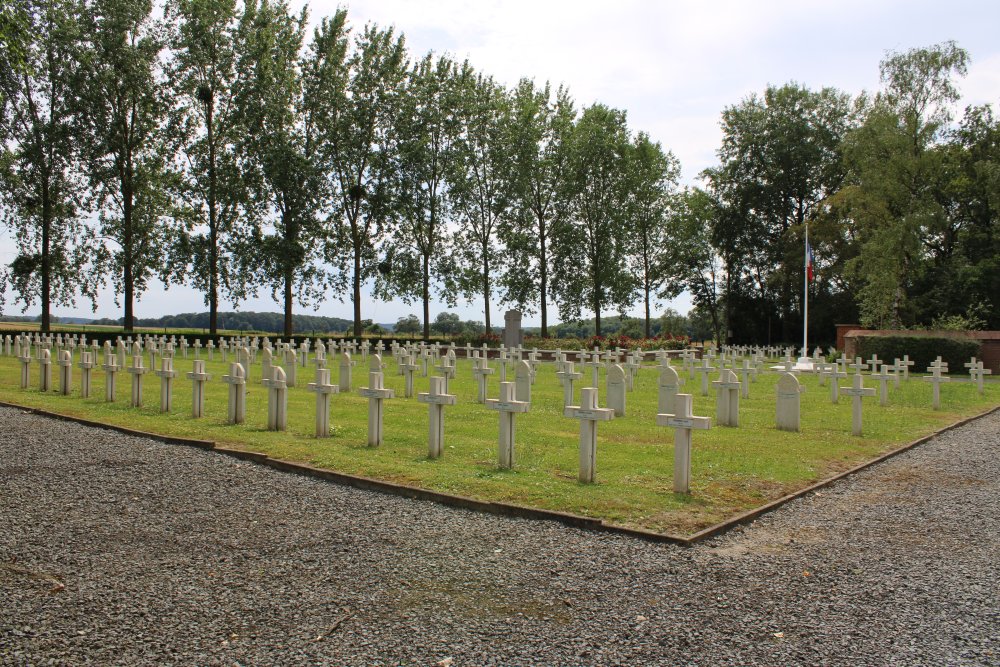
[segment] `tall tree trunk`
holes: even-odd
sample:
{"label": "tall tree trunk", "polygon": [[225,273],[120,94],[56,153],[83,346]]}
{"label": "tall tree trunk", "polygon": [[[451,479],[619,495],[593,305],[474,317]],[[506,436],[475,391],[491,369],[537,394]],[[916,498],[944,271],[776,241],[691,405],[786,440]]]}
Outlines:
{"label": "tall tree trunk", "polygon": [[423,336],[424,340],[429,339],[429,256],[424,254],[423,259],[422,291],[423,311]]}
{"label": "tall tree trunk", "polygon": [[207,103],[206,116],[207,139],[209,146],[209,244],[209,304],[210,312],[209,323],[210,335],[216,336],[218,326],[218,224],[217,201],[216,150],[214,139],[214,92]]}
{"label": "tall tree trunk", "polygon": [[544,220],[540,219],[539,233],[540,244],[539,267],[539,274],[541,330],[541,334],[542,338],[548,338],[547,315],[547,285],[548,281],[547,270],[547,249],[545,239],[545,225]]}
{"label": "tall tree trunk", "polygon": [[291,340],[293,333],[293,271],[290,267],[285,269],[284,282],[284,337]]}
{"label": "tall tree trunk", "polygon": [[42,237],[41,260],[41,332],[48,333],[51,329],[50,303],[51,299],[51,275],[50,248],[51,206],[48,180],[44,179],[42,185]]}
{"label": "tall tree trunk", "polygon": [[354,322],[353,331],[355,337],[360,338],[362,334],[361,319],[361,254],[360,241],[355,238],[354,249],[354,261],[352,285],[353,285],[353,300]]}
{"label": "tall tree trunk", "polygon": [[483,247],[483,287],[485,326],[488,333],[491,329],[490,297],[491,291],[489,273],[489,261],[487,253],[488,247],[484,242]]}
{"label": "tall tree trunk", "polygon": [[128,178],[123,187],[123,235],[122,242],[123,284],[124,314],[123,325],[124,332],[132,332],[134,328],[134,314],[133,310],[134,290],[134,280],[133,269],[134,259],[133,236],[133,193],[131,189],[131,178]]}
{"label": "tall tree trunk", "polygon": [[645,320],[644,335],[647,339],[651,337],[650,314],[650,286],[647,284],[644,289]]}

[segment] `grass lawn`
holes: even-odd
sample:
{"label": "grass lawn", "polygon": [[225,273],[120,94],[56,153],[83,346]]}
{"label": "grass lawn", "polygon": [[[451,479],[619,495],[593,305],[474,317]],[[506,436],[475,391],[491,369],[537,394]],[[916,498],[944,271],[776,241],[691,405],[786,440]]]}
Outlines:
{"label": "grass lawn", "polygon": [[[931,385],[915,377],[890,393],[890,406],[879,407],[877,397],[864,399],[864,437],[851,437],[851,399],[842,395],[838,405],[830,404],[828,387],[820,387],[814,375],[800,378],[807,389],[802,398],[802,433],[787,433],[774,429],[776,373],[767,373],[750,385],[750,398],[740,400],[740,428],[715,427],[715,392],[701,397],[699,380],[686,378],[683,391],[694,394],[694,413],[713,418],[713,429],[694,433],[691,496],[672,493],[673,430],[655,426],[658,372],[650,364],[639,373],[634,392],[627,394],[627,416],[599,425],[596,484],[577,482],[579,422],[562,415],[562,390],[551,363],[540,366],[529,413],[517,417],[516,469],[503,471],[497,467],[498,415],[475,402],[476,386],[470,361],[461,360],[449,391],[458,396],[458,405],[445,408],[445,454],[438,460],[427,459],[428,408],[423,403],[403,398],[404,380],[390,356],[384,382],[397,393],[385,406],[385,444],[378,448],[366,447],[367,400],[357,395],[356,388],[367,384],[367,367],[359,361],[353,373],[354,393],[331,397],[331,438],[314,438],[315,395],[304,388],[314,377],[314,367],[298,368],[298,386],[288,391],[289,430],[281,433],[265,431],[267,391],[260,384],[260,363],[251,368],[246,425],[226,425],[228,387],[220,379],[229,369],[218,354],[207,366],[214,379],[207,385],[206,416],[197,420],[190,417],[191,384],[182,374],[190,370],[193,353],[188,360],[177,357],[172,415],[159,415],[160,379],[149,373],[144,380],[144,408],[128,408],[131,375],[119,374],[117,402],[104,401],[104,373],[99,369],[92,374],[92,398],[79,398],[80,368],[73,367],[74,393],[67,397],[38,391],[38,365],[31,365],[31,389],[19,389],[19,364],[13,357],[0,357],[0,400],[156,433],[211,440],[223,445],[349,473],[480,499],[513,503],[595,517],[626,526],[679,534],[689,533],[818,481],[951,423],[1000,404],[1000,384],[989,383],[982,398],[970,382],[952,382],[941,386],[941,410],[931,410]],[[428,379],[416,374],[415,390],[428,391]],[[491,377],[489,397],[498,396],[498,372]],[[52,386],[58,386],[57,367],[53,367]],[[601,370],[601,400],[604,404],[604,374]]]}

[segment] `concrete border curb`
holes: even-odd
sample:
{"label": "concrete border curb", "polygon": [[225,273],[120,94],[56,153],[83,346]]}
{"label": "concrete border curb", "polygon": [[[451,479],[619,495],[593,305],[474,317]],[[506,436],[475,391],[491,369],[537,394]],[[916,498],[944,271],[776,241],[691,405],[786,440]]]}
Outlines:
{"label": "concrete border curb", "polygon": [[95,421],[4,401],[0,401],[0,406],[21,410],[42,416],[171,444],[196,447],[269,467],[274,470],[307,476],[349,487],[437,503],[452,507],[516,518],[554,521],[575,528],[622,535],[647,541],[689,546],[722,534],[738,526],[747,524],[795,499],[800,498],[903,453],[948,431],[989,415],[1000,410],[1000,406],[994,406],[981,413],[965,418],[847,470],[777,499],[686,536],[682,536],[622,526],[591,517],[506,503],[480,500],[319,468],[302,463],[272,458],[262,453],[229,448],[210,441],[163,435]]}

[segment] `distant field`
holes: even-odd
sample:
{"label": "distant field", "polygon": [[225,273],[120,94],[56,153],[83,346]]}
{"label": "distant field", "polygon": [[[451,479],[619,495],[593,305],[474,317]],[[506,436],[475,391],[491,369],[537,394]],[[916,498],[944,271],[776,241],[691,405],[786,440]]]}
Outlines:
{"label": "distant field", "polygon": [[[509,471],[497,468],[498,416],[475,402],[476,388],[469,361],[461,360],[450,392],[458,396],[458,405],[446,408],[445,456],[435,461],[427,458],[427,406],[403,397],[403,378],[390,358],[384,381],[400,397],[386,402],[384,447],[366,447],[367,400],[354,393],[332,396],[332,437],[318,441],[314,436],[315,396],[304,388],[313,378],[314,368],[299,368],[299,386],[289,391],[289,431],[282,433],[266,432],[266,391],[260,384],[260,365],[252,367],[245,426],[226,425],[227,388],[220,379],[229,369],[217,357],[208,367],[213,376],[207,391],[206,418],[190,418],[191,383],[182,377],[175,381],[174,413],[159,415],[159,379],[149,374],[144,381],[144,408],[128,408],[129,375],[120,374],[117,403],[104,402],[104,372],[93,374],[93,398],[85,399],[18,388],[19,364],[11,357],[0,357],[0,400],[162,434],[213,440],[234,447],[368,477],[487,500],[508,502],[596,517],[626,526],[677,533],[690,533],[842,471],[946,425],[1000,404],[1000,383],[990,383],[983,398],[968,381],[943,385],[941,411],[930,410],[931,386],[915,377],[891,394],[889,407],[879,407],[876,399],[865,399],[864,438],[850,436],[850,400],[842,396],[839,405],[830,404],[828,387],[817,387],[817,377],[803,377],[802,433],[788,433],[774,429],[776,374],[763,375],[751,388],[751,397],[741,401],[740,428],[717,427],[695,433],[691,496],[672,493],[673,431],[655,426],[657,373],[650,365],[639,373],[635,392],[628,394],[628,415],[600,426],[595,485],[577,482],[578,422],[562,415],[562,391],[551,364],[543,364],[533,389],[531,412],[518,417],[516,467]],[[694,414],[715,417],[714,395],[700,397],[697,380],[688,380],[684,390],[694,394]],[[360,365],[353,370],[354,388],[367,384],[368,370]],[[176,359],[176,366],[182,373],[191,369],[191,360]],[[417,391],[427,391],[429,379],[417,377]],[[497,375],[491,379],[489,396],[497,397]],[[32,387],[37,387],[37,365],[31,365]],[[78,389],[80,369],[74,368],[74,380]]]}

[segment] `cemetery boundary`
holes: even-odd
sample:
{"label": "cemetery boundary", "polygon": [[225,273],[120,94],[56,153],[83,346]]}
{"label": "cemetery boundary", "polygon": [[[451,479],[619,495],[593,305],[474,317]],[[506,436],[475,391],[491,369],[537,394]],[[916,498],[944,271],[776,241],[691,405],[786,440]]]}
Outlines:
{"label": "cemetery boundary", "polygon": [[506,503],[479,500],[316,467],[302,463],[273,458],[262,453],[223,447],[212,441],[178,437],[143,431],[0,400],[0,406],[7,407],[50,418],[154,440],[167,444],[196,447],[269,467],[275,470],[311,477],[345,486],[480,512],[524,519],[554,521],[568,526],[592,531],[614,533],[648,541],[690,546],[726,532],[731,529],[751,522],[791,501],[814,492],[912,449],[946,432],[1000,411],[1000,406],[994,406],[978,414],[964,418],[856,466],[777,499],[739,514],[689,535],[685,536],[626,527],[579,515]]}

